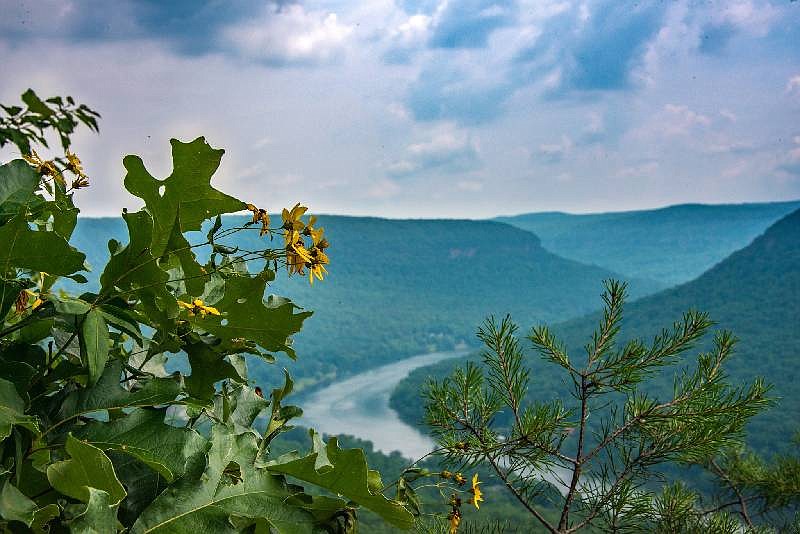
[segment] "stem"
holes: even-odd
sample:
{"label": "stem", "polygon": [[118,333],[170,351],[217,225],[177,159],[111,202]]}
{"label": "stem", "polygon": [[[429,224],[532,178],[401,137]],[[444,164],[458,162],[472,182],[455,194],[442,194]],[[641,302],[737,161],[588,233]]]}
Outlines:
{"label": "stem", "polygon": [[586,460],[583,456],[584,437],[588,413],[587,399],[588,395],[587,390],[588,390],[586,376],[583,372],[581,375],[581,412],[579,432],[575,466],[573,472],[568,492],[566,496],[564,505],[559,523],[559,530],[563,531],[567,529],[569,520],[569,509],[575,497],[577,485],[581,474],[583,465]]}

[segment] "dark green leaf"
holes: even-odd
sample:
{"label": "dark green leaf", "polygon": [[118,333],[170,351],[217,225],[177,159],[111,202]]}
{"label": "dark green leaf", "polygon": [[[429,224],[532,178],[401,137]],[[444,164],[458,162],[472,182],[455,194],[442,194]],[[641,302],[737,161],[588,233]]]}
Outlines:
{"label": "dark green leaf", "polygon": [[38,188],[40,177],[27,162],[21,159],[16,159],[0,167],[0,223],[19,212],[20,207],[27,203]]}
{"label": "dark green leaf", "polygon": [[269,401],[256,393],[254,388],[246,386],[241,386],[235,394],[234,401],[235,405],[231,414],[230,420],[234,425],[236,433],[249,432],[253,432],[253,426],[256,420],[259,416],[269,405]]}
{"label": "dark green leaf", "polygon": [[239,382],[243,381],[231,364],[225,360],[225,354],[218,351],[202,342],[194,342],[183,347],[187,354],[191,369],[191,375],[185,378],[186,390],[193,397],[209,404],[215,393],[214,383],[229,377]]}
{"label": "dark green leaf", "polygon": [[0,249],[0,270],[7,271],[12,268],[23,268],[35,271],[41,271],[54,275],[68,275],[84,269],[85,255],[67,243],[65,239],[54,232],[42,231],[35,231],[30,228],[26,219],[17,215],[0,228],[0,241],[3,245]]}
{"label": "dark green leaf", "polygon": [[81,299],[60,295],[62,296],[54,296],[50,299],[54,304],[55,310],[59,313],[71,315],[82,315],[88,313],[91,308],[91,304]]}
{"label": "dark green leaf", "polygon": [[89,379],[89,385],[94,385],[102,375],[109,356],[109,347],[110,339],[107,325],[101,313],[97,309],[92,309],[87,313],[82,325],[81,346],[85,355],[85,363],[88,369]]}
{"label": "dark green leaf", "polygon": [[[301,459],[296,453],[287,455],[267,464],[270,471],[286,474],[343,496],[374,512],[396,527],[408,529],[413,525],[413,515],[398,503],[391,501],[381,494],[370,491],[369,474],[363,449],[339,449],[335,436],[329,439],[326,450],[327,461],[321,462],[325,469],[317,470],[319,452],[313,452]],[[334,467],[328,468],[329,463]]]}
{"label": "dark green leaf", "polygon": [[129,391],[121,387],[119,382],[122,374],[122,367],[120,361],[112,360],[106,367],[104,372],[97,384],[93,387],[72,392],[64,401],[56,419],[48,432],[76,417],[98,411],[167,404],[175,400],[181,390],[179,381],[175,378],[155,378],[147,380],[141,382],[141,388],[134,391]]}
{"label": "dark green leaf", "polygon": [[109,303],[100,306],[100,311],[107,323],[119,330],[126,333],[134,338],[140,343],[143,341],[138,319],[128,310]]}
{"label": "dark green leaf", "polygon": [[62,494],[86,503],[90,501],[90,493],[89,488],[95,488],[107,492],[110,497],[110,502],[115,505],[125,498],[126,492],[117,478],[111,461],[100,449],[68,435],[66,445],[66,451],[71,459],[50,464],[47,469],[47,477],[54,488]]}
{"label": "dark green leaf", "polygon": [[116,420],[107,422],[94,421],[74,433],[77,437],[103,450],[113,450],[133,456],[157,471],[169,482],[184,475],[186,462],[205,451],[206,440],[193,430],[170,426],[164,423],[165,409],[136,409],[128,415]]}
{"label": "dark green leaf", "polygon": [[131,240],[124,248],[114,251],[101,276],[101,296],[112,295],[118,290],[129,293],[134,291],[142,301],[142,304],[151,320],[162,325],[169,326],[172,318],[176,317],[178,313],[177,301],[167,288],[168,274],[159,267],[150,249],[153,229],[153,223],[149,214],[143,210],[135,213],[127,213],[123,214]]}
{"label": "dark green leaf", "polygon": [[252,340],[268,351],[283,351],[293,359],[297,356],[287,342],[288,337],[298,332],[301,328],[303,322],[312,312],[303,312],[295,313],[297,306],[287,300],[271,299],[264,303],[263,297],[266,286],[266,279],[260,274],[255,276],[232,276],[226,280],[224,298],[213,305],[224,313],[224,317],[208,316],[202,320],[202,328],[228,342],[233,339],[240,338]]}
{"label": "dark green leaf", "polygon": [[34,416],[25,415],[25,403],[18,393],[13,383],[7,380],[0,378],[0,442],[10,435],[13,426],[20,426],[29,430],[35,433],[39,433],[38,419]]}
{"label": "dark green leaf", "polygon": [[50,504],[41,508],[32,500],[11,484],[10,480],[6,480],[2,485],[2,491],[0,491],[0,517],[9,521],[18,521],[31,528],[32,532],[44,532],[46,523],[59,515],[59,507],[55,504]]}
{"label": "dark green leaf", "polygon": [[221,425],[216,425],[212,432],[212,441],[207,468],[199,479],[184,478],[168,488],[143,512],[131,530],[132,534],[200,532],[231,533],[240,531],[232,525],[232,517],[254,520],[263,519],[272,527],[272,531],[281,534],[305,534],[313,531],[313,517],[300,507],[292,507],[286,502],[294,492],[281,477],[270,474],[267,470],[254,467],[257,444],[254,434],[235,435]]}
{"label": "dark green leaf", "polygon": [[32,89],[28,89],[21,97],[22,101],[27,105],[29,110],[45,117],[49,117],[54,113],[35,93]]}
{"label": "dark green leaf", "polygon": [[89,498],[84,512],[73,519],[69,524],[71,533],[82,534],[105,534],[117,532],[116,506],[108,492],[92,487],[88,487]]}
{"label": "dark green leaf", "polygon": [[245,208],[244,203],[215,189],[210,185],[211,177],[217,169],[224,151],[212,149],[202,136],[189,143],[183,143],[172,138],[173,173],[165,180],[157,180],[149,174],[140,158],[136,156],[127,156],[123,162],[126,169],[125,186],[133,194],[143,199],[149,212],[153,218],[155,230],[153,234],[152,251],[156,257],[162,256],[168,249],[168,244],[177,224],[180,232],[200,230],[203,221],[217,215],[239,211]]}

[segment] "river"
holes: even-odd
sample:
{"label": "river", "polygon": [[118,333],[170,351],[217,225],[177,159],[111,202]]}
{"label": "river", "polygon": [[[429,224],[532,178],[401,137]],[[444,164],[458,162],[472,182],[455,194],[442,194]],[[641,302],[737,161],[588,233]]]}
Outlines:
{"label": "river", "polygon": [[303,403],[303,417],[298,423],[329,435],[348,434],[373,442],[375,449],[387,453],[397,450],[406,458],[417,459],[431,451],[434,446],[433,441],[416,427],[410,426],[401,420],[398,415],[389,405],[389,399],[394,387],[414,369],[446,359],[463,356],[469,352],[465,349],[451,351],[422,354],[364,372],[337,382],[310,395]]}

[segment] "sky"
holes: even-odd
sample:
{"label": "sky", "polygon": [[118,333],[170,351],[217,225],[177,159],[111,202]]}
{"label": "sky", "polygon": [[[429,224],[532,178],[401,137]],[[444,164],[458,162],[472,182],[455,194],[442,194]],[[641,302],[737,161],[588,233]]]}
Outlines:
{"label": "sky", "polygon": [[[29,86],[42,96],[70,95],[102,113],[99,136],[84,130],[76,136],[74,148],[84,161],[93,186],[75,194],[84,215],[113,215],[139,204],[122,188],[124,154],[140,154],[153,175],[165,177],[171,172],[170,137],[186,141],[202,136],[226,152],[214,183],[222,190],[274,212],[301,200],[317,213],[410,217],[482,217],[537,211],[592,212],[650,208],[685,202],[716,203],[800,199],[800,1],[788,0],[604,0],[586,1],[382,0],[298,2],[199,0],[35,0],[0,0],[0,103],[14,104]],[[4,148],[0,162],[18,156]]]}

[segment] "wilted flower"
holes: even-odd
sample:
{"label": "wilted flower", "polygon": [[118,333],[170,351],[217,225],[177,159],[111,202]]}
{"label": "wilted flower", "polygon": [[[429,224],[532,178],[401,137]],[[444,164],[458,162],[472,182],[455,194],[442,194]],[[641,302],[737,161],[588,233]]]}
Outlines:
{"label": "wilted flower", "polygon": [[15,311],[18,313],[23,313],[28,307],[30,301],[30,297],[35,297],[34,303],[30,306],[31,310],[34,310],[44,303],[38,295],[29,289],[26,289],[20,292],[15,302]]}
{"label": "wilted flower", "polygon": [[37,173],[43,176],[51,176],[55,180],[64,186],[65,183],[64,179],[52,160],[43,160],[34,149],[32,150],[30,155],[23,155],[23,159],[33,166],[34,166]]}
{"label": "wilted flower", "polygon": [[88,177],[82,175],[75,178],[72,182],[72,189],[78,189],[88,187],[89,185]]}
{"label": "wilted flower", "polygon": [[461,521],[461,511],[457,508],[453,508],[447,517],[449,524],[449,534],[456,534]]}
{"label": "wilted flower", "polygon": [[259,233],[260,236],[262,236],[269,231],[270,218],[266,210],[258,208],[255,205],[247,203],[246,205],[247,209],[253,213],[253,218],[250,224],[254,223],[261,222],[262,227]]}

